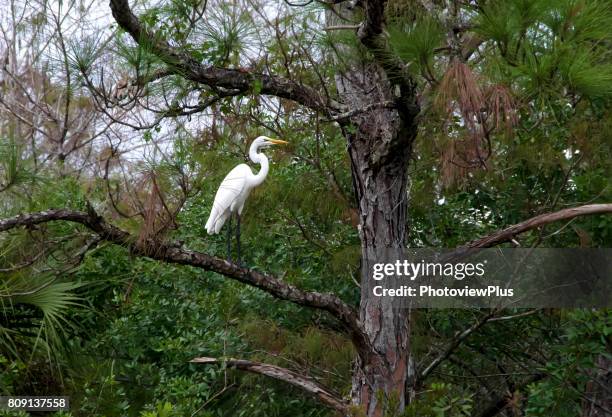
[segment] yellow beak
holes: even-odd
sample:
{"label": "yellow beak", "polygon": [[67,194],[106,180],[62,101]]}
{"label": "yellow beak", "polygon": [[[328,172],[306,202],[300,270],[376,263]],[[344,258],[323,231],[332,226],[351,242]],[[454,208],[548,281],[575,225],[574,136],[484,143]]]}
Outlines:
{"label": "yellow beak", "polygon": [[270,138],[266,140],[272,144],[279,145],[285,145],[289,143],[289,142],[283,140],[277,139],[270,139]]}

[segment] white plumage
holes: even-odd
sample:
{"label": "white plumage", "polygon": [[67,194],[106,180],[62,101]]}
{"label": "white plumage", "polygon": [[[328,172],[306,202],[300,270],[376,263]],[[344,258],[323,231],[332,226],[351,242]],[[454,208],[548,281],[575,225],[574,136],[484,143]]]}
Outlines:
{"label": "white plumage", "polygon": [[223,180],[216,193],[211,212],[205,227],[208,234],[215,234],[219,233],[221,229],[230,216],[235,213],[240,217],[246,201],[252,189],[261,184],[265,179],[268,173],[269,167],[268,158],[262,153],[257,150],[273,145],[288,143],[282,140],[272,139],[265,136],[260,136],[254,140],[249,149],[249,156],[252,161],[261,165],[259,172],[255,175],[247,164],[241,164],[232,169]]}
{"label": "white plumage", "polygon": [[205,227],[208,234],[217,234],[225,223],[231,214],[236,212],[240,215],[242,212],[247,198],[252,188],[247,185],[247,176],[254,176],[249,166],[245,164],[240,164],[231,170],[224,179],[218,189],[214,200],[210,215]]}

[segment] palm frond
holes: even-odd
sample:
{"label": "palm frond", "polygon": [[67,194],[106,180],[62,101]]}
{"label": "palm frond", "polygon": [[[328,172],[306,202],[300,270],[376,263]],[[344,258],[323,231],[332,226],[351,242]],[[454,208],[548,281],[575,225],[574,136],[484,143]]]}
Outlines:
{"label": "palm frond", "polygon": [[[27,346],[32,353],[38,349],[46,350],[49,356],[61,349],[67,330],[74,325],[69,321],[68,316],[70,309],[81,306],[80,297],[74,293],[83,284],[70,282],[57,282],[54,277],[46,275],[34,277],[20,273],[10,279],[4,280],[0,306],[4,321],[10,325],[0,328],[0,342],[9,352],[18,353],[10,348],[18,345]],[[39,328],[34,334],[29,330]],[[11,329],[10,323],[16,324]]]}

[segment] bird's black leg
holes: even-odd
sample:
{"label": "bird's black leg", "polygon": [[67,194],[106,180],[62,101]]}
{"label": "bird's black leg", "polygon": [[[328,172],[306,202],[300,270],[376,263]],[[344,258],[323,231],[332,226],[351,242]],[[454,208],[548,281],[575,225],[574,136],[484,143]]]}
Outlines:
{"label": "bird's black leg", "polygon": [[232,221],[233,213],[230,213],[228,225],[227,234],[227,261],[231,263],[231,237],[232,227],[231,225]]}
{"label": "bird's black leg", "polygon": [[236,230],[237,246],[237,263],[240,267],[241,265],[241,256],[240,231],[240,227],[241,221],[240,223],[241,218],[239,213],[237,213],[237,226]]}

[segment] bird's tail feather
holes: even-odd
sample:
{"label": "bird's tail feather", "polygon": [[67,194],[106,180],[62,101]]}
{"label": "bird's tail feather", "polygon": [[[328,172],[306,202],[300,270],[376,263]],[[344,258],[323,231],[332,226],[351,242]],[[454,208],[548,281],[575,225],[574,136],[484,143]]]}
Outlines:
{"label": "bird's tail feather", "polygon": [[208,234],[213,234],[215,233],[214,228],[215,221],[218,216],[217,215],[216,210],[213,206],[213,208],[211,211],[210,215],[205,226],[205,228]]}

